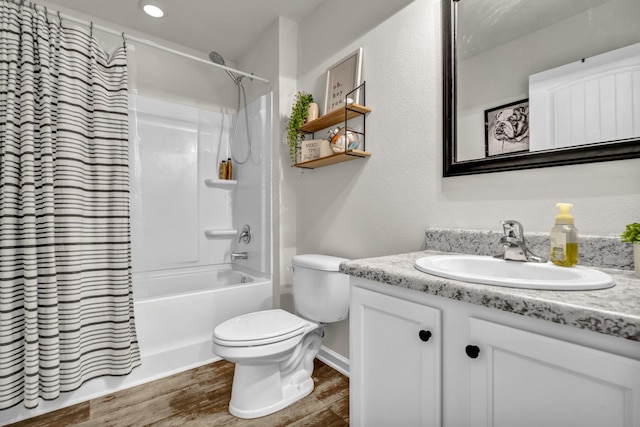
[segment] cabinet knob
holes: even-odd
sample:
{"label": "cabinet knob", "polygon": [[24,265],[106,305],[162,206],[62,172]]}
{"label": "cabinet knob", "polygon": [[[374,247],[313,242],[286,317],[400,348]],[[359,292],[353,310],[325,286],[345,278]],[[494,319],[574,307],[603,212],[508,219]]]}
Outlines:
{"label": "cabinet knob", "polygon": [[465,347],[465,351],[468,357],[473,359],[477,358],[480,352],[480,348],[478,346],[472,345],[468,345]]}
{"label": "cabinet knob", "polygon": [[422,341],[426,342],[431,338],[432,334],[430,331],[422,330],[420,330],[419,333],[419,337]]}

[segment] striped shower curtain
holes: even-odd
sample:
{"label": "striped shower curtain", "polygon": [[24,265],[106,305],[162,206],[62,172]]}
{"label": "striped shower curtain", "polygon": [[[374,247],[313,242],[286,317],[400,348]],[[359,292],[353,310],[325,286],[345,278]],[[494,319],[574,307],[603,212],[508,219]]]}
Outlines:
{"label": "striped shower curtain", "polygon": [[40,399],[55,399],[62,392],[76,389],[89,379],[106,375],[126,375],[141,363],[134,324],[131,276],[129,213],[127,87],[126,50],[123,46],[110,55],[104,52],[88,28],[78,28],[48,17],[42,8],[0,0],[0,410],[22,403],[27,409],[37,406]]}

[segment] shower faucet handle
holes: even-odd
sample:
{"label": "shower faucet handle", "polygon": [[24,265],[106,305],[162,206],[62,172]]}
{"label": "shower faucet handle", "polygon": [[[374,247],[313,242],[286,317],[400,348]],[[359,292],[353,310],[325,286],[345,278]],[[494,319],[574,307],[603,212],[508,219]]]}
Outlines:
{"label": "shower faucet handle", "polygon": [[238,239],[238,243],[242,243],[249,244],[251,240],[251,229],[249,225],[245,224],[242,229]]}

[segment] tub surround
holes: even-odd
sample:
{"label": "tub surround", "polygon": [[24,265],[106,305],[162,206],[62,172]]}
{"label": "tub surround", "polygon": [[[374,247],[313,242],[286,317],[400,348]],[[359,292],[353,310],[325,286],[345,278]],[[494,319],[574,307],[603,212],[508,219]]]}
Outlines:
{"label": "tub surround", "polygon": [[[509,288],[469,283],[442,278],[421,272],[414,268],[415,260],[424,256],[445,254],[450,252],[486,255],[498,253],[500,248],[491,244],[489,240],[498,241],[500,234],[489,232],[471,232],[456,230],[441,231],[428,229],[428,248],[438,245],[451,251],[432,249],[420,252],[348,261],[341,263],[340,271],[349,275],[464,302],[580,328],[635,341],[640,341],[640,279],[631,271],[621,269],[601,268],[613,277],[616,285],[612,288],[592,291],[544,291]],[[595,248],[612,247],[611,256],[589,254],[585,249],[584,239],[580,241],[582,250],[587,253],[585,258],[596,262],[625,264],[626,253],[621,255],[613,249],[615,241],[605,238],[600,242],[595,238],[587,243]]]}

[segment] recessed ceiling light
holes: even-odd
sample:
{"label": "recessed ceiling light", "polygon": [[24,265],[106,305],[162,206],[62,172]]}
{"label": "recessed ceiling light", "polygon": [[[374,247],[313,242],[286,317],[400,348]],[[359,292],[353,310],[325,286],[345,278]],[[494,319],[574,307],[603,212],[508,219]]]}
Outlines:
{"label": "recessed ceiling light", "polygon": [[164,16],[163,6],[159,3],[155,1],[149,0],[140,0],[138,4],[143,11],[148,15],[155,18],[160,18]]}

